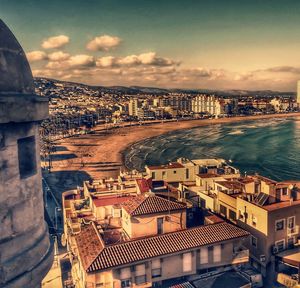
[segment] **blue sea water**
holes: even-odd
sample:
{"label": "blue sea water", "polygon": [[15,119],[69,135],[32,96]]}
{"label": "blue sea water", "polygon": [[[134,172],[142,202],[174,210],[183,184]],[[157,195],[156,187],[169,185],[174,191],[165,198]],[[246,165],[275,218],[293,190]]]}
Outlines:
{"label": "blue sea water", "polygon": [[232,165],[240,169],[242,173],[251,174],[257,172],[265,176],[270,177],[275,180],[300,180],[300,118],[289,118],[287,119],[275,119],[248,121],[236,123],[211,125],[207,126],[172,132],[166,134],[141,141],[132,145],[124,152],[125,164],[128,168],[134,168],[139,170],[143,170],[144,165],[154,165],[163,164],[181,157],[192,159],[203,158],[223,158],[232,161]]}

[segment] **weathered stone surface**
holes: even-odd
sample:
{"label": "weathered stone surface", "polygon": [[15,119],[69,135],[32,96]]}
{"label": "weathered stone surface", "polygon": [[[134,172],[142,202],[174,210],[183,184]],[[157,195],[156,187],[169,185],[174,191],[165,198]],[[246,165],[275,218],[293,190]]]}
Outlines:
{"label": "weathered stone surface", "polygon": [[0,76],[0,93],[12,92],[26,94],[30,94],[34,93],[34,89],[32,73],[24,52],[22,48],[16,39],[13,34],[3,22],[0,18]]}
{"label": "weathered stone surface", "polygon": [[39,143],[38,126],[40,121],[48,117],[48,99],[34,95],[33,81],[31,71],[22,48],[4,23],[0,19],[0,288],[7,287],[24,287],[28,288],[39,287],[42,280],[52,265],[53,251],[49,238],[47,226],[44,220],[44,213],[39,153]]}

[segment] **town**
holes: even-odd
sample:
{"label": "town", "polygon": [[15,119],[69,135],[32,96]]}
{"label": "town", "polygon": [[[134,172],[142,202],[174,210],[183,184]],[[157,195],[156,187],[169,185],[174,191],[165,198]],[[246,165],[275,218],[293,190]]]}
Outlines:
{"label": "town", "polygon": [[144,172],[132,171],[123,172],[115,179],[96,179],[86,182],[76,190],[63,193],[64,238],[69,252],[72,269],[72,284],[76,287],[208,287],[206,283],[217,281],[224,283],[231,283],[231,287],[269,287],[277,282],[291,287],[299,282],[299,262],[297,257],[299,248],[300,181],[290,181],[278,182],[259,175],[243,175],[223,159],[200,159],[192,160],[181,158],[176,161],[159,166],[146,166]]}
{"label": "town", "polygon": [[296,101],[294,93],[276,93],[271,91],[257,92],[235,91],[231,93],[227,92],[205,93],[200,93],[196,91],[175,91],[164,89],[152,88],[144,89],[120,87],[100,87],[40,78],[35,78],[35,85],[37,95],[49,97],[49,106],[50,118],[43,122],[41,128],[41,135],[43,139],[55,139],[88,132],[96,125],[102,125],[109,129],[120,126],[135,125],[148,122],[216,118],[291,112],[298,111],[298,103],[300,99]]}

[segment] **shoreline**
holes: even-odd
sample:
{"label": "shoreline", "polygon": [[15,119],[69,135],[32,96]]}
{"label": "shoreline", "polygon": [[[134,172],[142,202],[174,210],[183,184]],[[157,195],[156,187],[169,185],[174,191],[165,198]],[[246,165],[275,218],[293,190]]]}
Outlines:
{"label": "shoreline", "polygon": [[56,142],[57,151],[52,154],[53,166],[51,173],[44,172],[43,175],[50,187],[54,192],[59,202],[62,192],[81,186],[84,180],[107,178],[118,176],[120,169],[127,169],[125,166],[125,151],[132,145],[144,140],[176,131],[206,126],[211,125],[224,124],[270,119],[300,117],[300,112],[295,113],[273,114],[213,119],[203,119],[169,122],[123,127],[106,130],[98,126],[94,129],[95,133],[62,139]]}
{"label": "shoreline", "polygon": [[[127,171],[131,168],[126,166],[125,161],[125,153],[127,149],[134,145],[159,136],[166,135],[173,132],[182,130],[187,129],[195,129],[200,127],[211,126],[209,125],[229,124],[234,123],[245,122],[250,121],[248,122],[266,119],[274,119],[287,118],[300,117],[300,112],[294,112],[292,113],[272,114],[258,115],[237,117],[225,118],[210,119],[198,120],[187,120],[187,122],[192,121],[205,121],[205,123],[199,123],[199,125],[188,127],[190,128],[176,128],[161,134],[156,135],[148,137],[141,139],[139,139],[133,143],[128,144],[125,148],[119,151],[119,152],[121,159],[122,165]],[[177,122],[173,122],[171,123],[175,123]],[[210,122],[207,121],[212,121]]]}

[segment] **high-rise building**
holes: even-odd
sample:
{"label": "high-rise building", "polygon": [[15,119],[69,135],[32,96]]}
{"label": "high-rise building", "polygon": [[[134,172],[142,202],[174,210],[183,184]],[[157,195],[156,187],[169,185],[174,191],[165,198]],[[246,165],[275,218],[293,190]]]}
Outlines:
{"label": "high-rise building", "polygon": [[138,112],[138,107],[139,109],[141,105],[140,104],[137,98],[133,98],[135,99],[130,99],[129,106],[129,115],[132,116],[137,116]]}
{"label": "high-rise building", "polygon": [[35,95],[32,74],[24,52],[12,33],[0,19],[0,156],[0,287],[10,288],[21,287],[40,287],[42,280],[51,267],[53,259],[53,250],[49,240],[48,228],[44,220],[44,214],[41,171],[40,166],[40,153],[38,128],[41,121],[48,117],[48,98]]}
{"label": "high-rise building", "polygon": [[297,85],[297,102],[299,106],[300,103],[300,80],[298,80]]}

